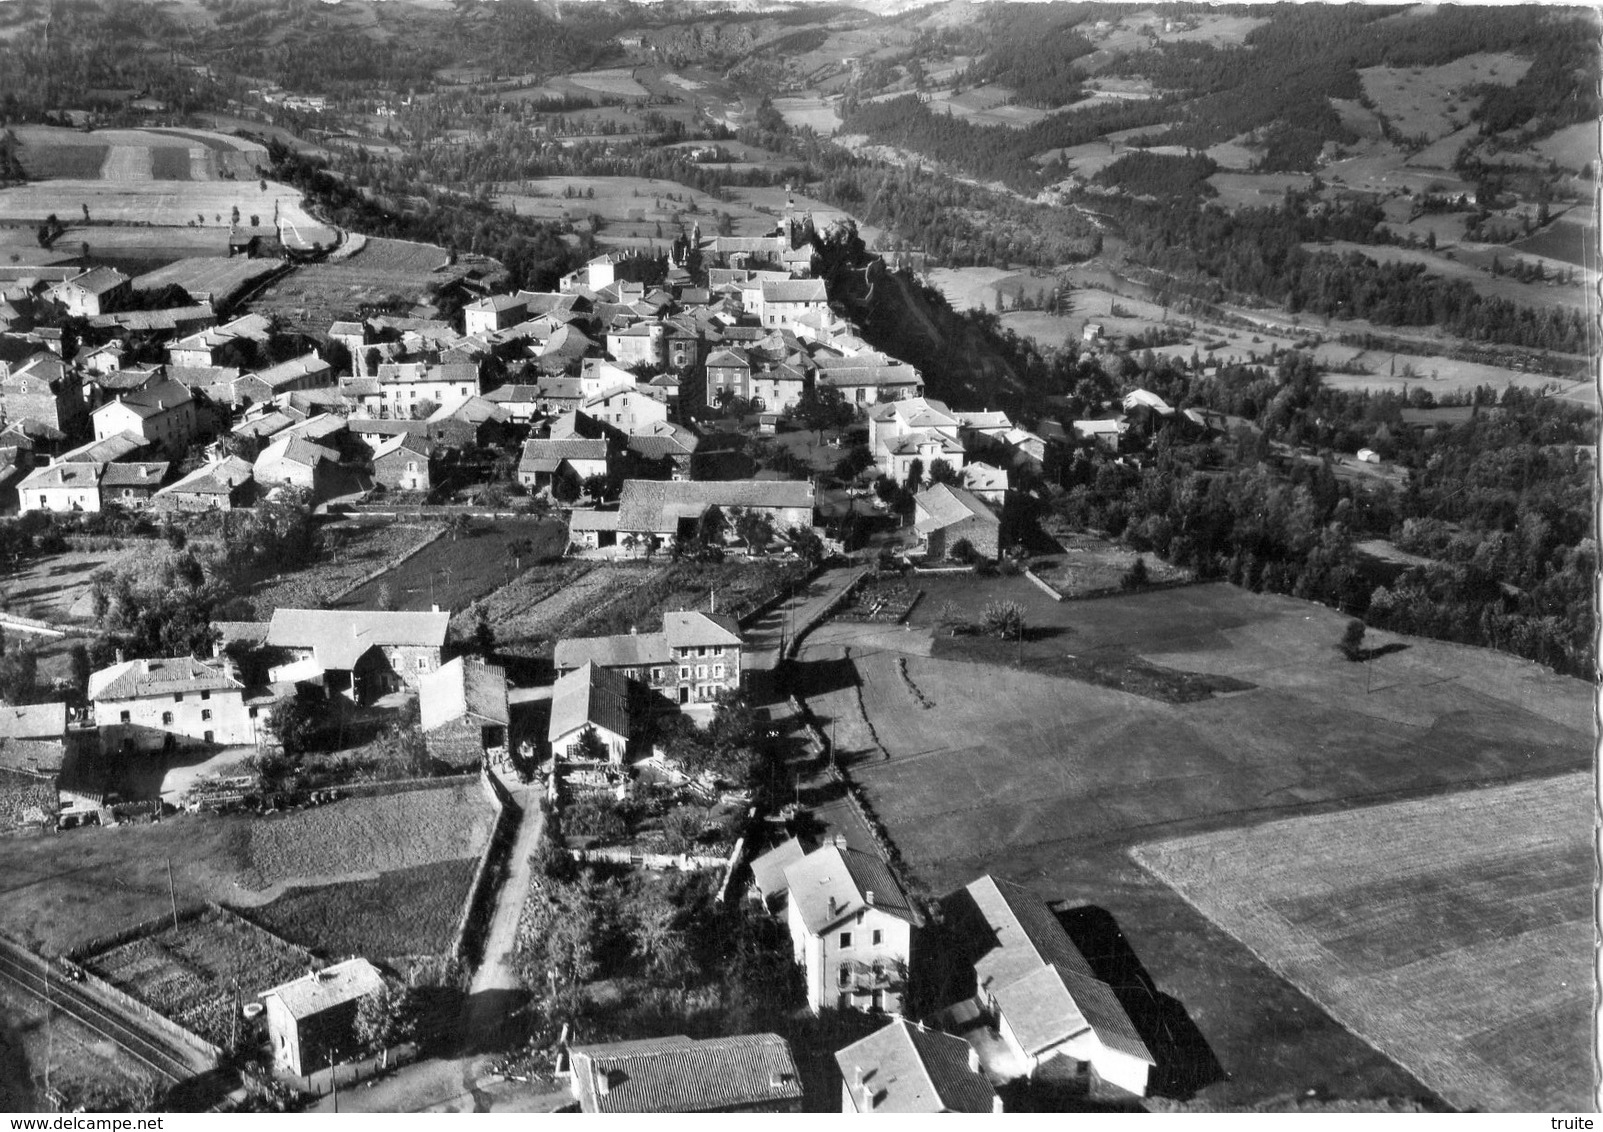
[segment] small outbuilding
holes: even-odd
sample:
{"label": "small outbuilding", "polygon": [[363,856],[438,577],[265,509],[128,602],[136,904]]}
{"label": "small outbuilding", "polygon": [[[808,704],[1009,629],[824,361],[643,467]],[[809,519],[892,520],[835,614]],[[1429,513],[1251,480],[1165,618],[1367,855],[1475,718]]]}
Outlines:
{"label": "small outbuilding", "polygon": [[269,1038],[276,1063],[291,1072],[303,1076],[348,1059],[357,1054],[355,1024],[360,1001],[367,996],[384,993],[384,982],[378,970],[364,958],[355,957],[262,992],[260,997],[265,1007]]}

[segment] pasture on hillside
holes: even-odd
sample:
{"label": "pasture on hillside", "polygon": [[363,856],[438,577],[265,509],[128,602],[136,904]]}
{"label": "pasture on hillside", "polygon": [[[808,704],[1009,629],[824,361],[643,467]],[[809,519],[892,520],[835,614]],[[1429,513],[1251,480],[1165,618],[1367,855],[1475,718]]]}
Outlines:
{"label": "pasture on hillside", "polygon": [[[1370,646],[1383,654],[1365,663],[1346,662],[1335,649],[1346,619],[1318,605],[1214,583],[1091,600],[1054,602],[1026,579],[924,576],[914,583],[925,591],[904,632],[834,623],[805,644],[797,668],[798,691],[820,721],[916,877],[938,892],[990,871],[1025,881],[1045,899],[1079,906],[1095,940],[1117,938],[1137,986],[1148,984],[1170,1012],[1142,1032],[1158,1055],[1161,1092],[1236,1108],[1323,1083],[1342,1096],[1421,1096],[1428,1088],[1367,1046],[1128,858],[1133,843],[1523,776],[1574,771],[1591,763],[1590,694],[1585,684],[1486,650],[1372,632]],[[1024,641],[968,650],[930,633],[953,614],[976,620],[988,601],[1019,601],[1029,628]]]}
{"label": "pasture on hillside", "polygon": [[275,205],[284,224],[287,241],[293,246],[310,248],[314,241],[329,247],[337,234],[308,215],[302,207],[300,191],[269,180],[263,190],[258,181],[187,181],[60,179],[0,188],[0,220],[38,224],[53,212],[68,227],[60,242],[70,247],[82,239],[82,207],[89,208],[91,225],[115,224],[178,228],[228,228],[233,208],[238,208],[242,216],[259,215],[270,225]]}
{"label": "pasture on hillside", "polygon": [[587,221],[594,215],[603,220],[598,235],[603,240],[623,238],[655,238],[667,243],[699,223],[704,239],[718,234],[718,216],[728,214],[733,222],[732,235],[757,236],[773,230],[774,219],[738,201],[723,201],[674,181],[653,178],[549,176],[523,182],[502,182],[495,184],[496,203],[518,215],[553,221]]}
{"label": "pasture on hillside", "polygon": [[1435,66],[1363,68],[1358,73],[1364,92],[1377,112],[1406,138],[1422,137],[1431,140],[1463,128],[1480,99],[1471,89],[1478,86],[1511,86],[1521,79],[1533,61],[1510,54],[1475,53]]}
{"label": "pasture on hillside", "polygon": [[1413,1071],[1453,1106],[1470,1111],[1552,1111],[1589,1108],[1592,1102],[1592,775],[1578,773],[1156,842],[1133,850],[1136,859],[1360,1035]]}

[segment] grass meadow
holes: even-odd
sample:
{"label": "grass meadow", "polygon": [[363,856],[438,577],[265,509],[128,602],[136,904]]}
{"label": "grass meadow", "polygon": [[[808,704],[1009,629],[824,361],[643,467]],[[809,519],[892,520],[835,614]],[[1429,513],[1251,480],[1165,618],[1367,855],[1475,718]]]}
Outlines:
{"label": "grass meadow", "polygon": [[1588,1107],[1591,1103],[1592,775],[1568,774],[1503,786],[1299,818],[1147,844],[1133,851],[1138,861],[1357,1033],[1409,1068],[1453,1106],[1475,1111],[1538,1111]]}
{"label": "grass meadow", "polygon": [[[1344,1024],[1132,860],[1127,851],[1147,842],[1588,767],[1593,745],[1587,685],[1490,651],[1377,633],[1370,644],[1398,646],[1366,664],[1347,663],[1335,649],[1345,618],[1319,605],[1212,584],[1056,603],[1025,579],[924,576],[915,583],[926,592],[903,631],[831,623],[804,647],[796,673],[803,695],[918,879],[939,893],[989,871],[1025,882],[1044,898],[1109,921],[1156,990],[1183,1006],[1184,1023],[1147,1037],[1159,1058],[1165,1094],[1236,1108],[1319,1087],[1343,1097],[1432,1098],[1432,1086],[1351,1034]],[[953,650],[949,638],[929,638],[951,607],[970,619],[997,598],[1019,601],[1031,630],[1021,645]],[[1167,693],[1187,678],[1206,694],[1196,699]]]}

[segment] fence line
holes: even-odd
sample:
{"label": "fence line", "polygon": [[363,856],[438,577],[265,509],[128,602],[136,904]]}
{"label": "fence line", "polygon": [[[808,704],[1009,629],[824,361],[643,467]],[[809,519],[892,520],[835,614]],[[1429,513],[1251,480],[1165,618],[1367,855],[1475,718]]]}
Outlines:
{"label": "fence line", "polygon": [[490,905],[489,896],[494,889],[490,882],[496,863],[510,851],[516,840],[516,823],[522,820],[522,811],[498,777],[491,771],[481,768],[480,779],[496,812],[490,835],[476,867],[457,924],[449,954],[456,959],[465,958],[475,931]]}

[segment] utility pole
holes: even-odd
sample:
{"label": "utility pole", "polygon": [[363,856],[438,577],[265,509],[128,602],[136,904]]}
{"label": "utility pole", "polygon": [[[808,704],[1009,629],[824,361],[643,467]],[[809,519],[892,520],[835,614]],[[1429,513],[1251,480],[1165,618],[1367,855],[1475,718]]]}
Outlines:
{"label": "utility pole", "polygon": [[169,891],[174,930],[177,931],[179,926],[176,904],[175,889],[171,865],[170,855],[166,860],[167,877],[169,882]]}
{"label": "utility pole", "polygon": [[338,1104],[337,1075],[334,1062],[335,1054],[334,1050],[330,1049],[328,1055],[333,1103],[333,1111],[338,1114]]}

